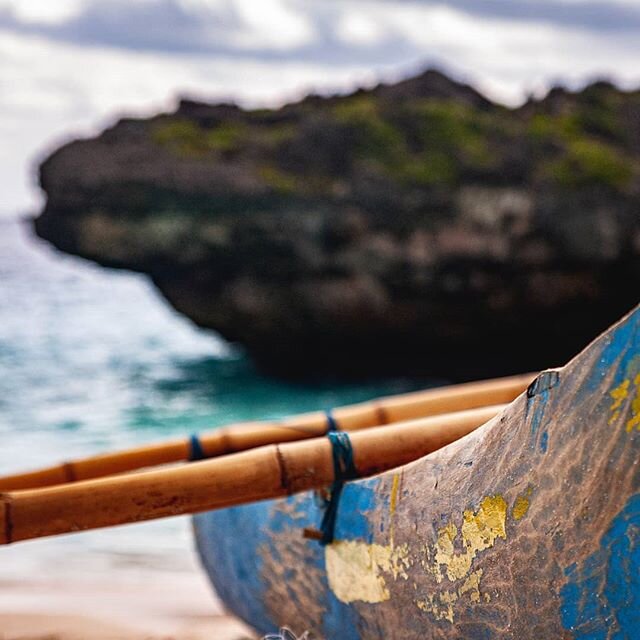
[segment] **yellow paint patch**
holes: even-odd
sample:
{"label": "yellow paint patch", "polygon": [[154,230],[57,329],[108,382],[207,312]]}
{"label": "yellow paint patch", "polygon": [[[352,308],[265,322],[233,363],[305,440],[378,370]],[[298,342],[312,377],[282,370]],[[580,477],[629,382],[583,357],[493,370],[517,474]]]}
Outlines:
{"label": "yellow paint patch", "polygon": [[[486,603],[491,599],[487,594],[481,594],[480,585],[483,569],[472,570],[472,563],[479,553],[492,547],[499,538],[506,539],[507,503],[501,495],[485,496],[476,511],[469,509],[464,511],[460,529],[451,521],[438,531],[437,540],[433,546],[425,545],[425,557],[422,562],[423,568],[434,576],[438,583],[442,583],[445,579],[457,585],[452,588],[429,594],[425,597],[416,601],[418,608],[433,615],[436,620],[446,620],[453,623],[456,605],[464,595],[472,603],[479,603],[483,597]],[[531,493],[530,487],[527,495]]]}
{"label": "yellow paint patch", "polygon": [[482,569],[478,569],[470,574],[462,585],[456,590],[449,590],[433,594],[429,594],[424,600],[420,600],[416,602],[417,607],[422,610],[433,615],[436,620],[446,620],[453,624],[454,618],[454,606],[459,600],[463,596],[468,593],[472,603],[479,603],[481,598],[480,589],[480,581],[483,573]]}
{"label": "yellow paint patch", "polygon": [[623,381],[609,393],[613,401],[610,407],[611,414],[608,423],[613,424],[620,418],[623,408],[624,402],[631,397],[631,415],[625,425],[625,429],[629,433],[635,430],[640,430],[640,374],[637,374],[632,381],[629,377]]}
{"label": "yellow paint patch", "polygon": [[[463,512],[460,527],[451,521],[438,531],[436,541],[423,547],[423,553],[418,556],[410,554],[408,545],[394,546],[392,532],[389,545],[371,544],[358,541],[337,541],[325,547],[325,563],[329,585],[336,597],[344,603],[358,602],[379,603],[391,599],[389,581],[409,578],[409,571],[417,564],[434,577],[437,583],[454,583],[446,588],[426,594],[421,593],[417,583],[413,583],[417,598],[414,602],[419,609],[432,615],[434,619],[454,622],[455,610],[462,599],[471,604],[490,601],[490,596],[480,590],[483,569],[473,568],[473,561],[479,554],[495,545],[496,541],[508,537],[506,528],[508,504],[502,495],[492,495],[482,499],[476,510],[468,509]],[[530,486],[525,493],[517,498],[511,509],[514,520],[519,520],[527,513],[532,490]],[[390,511],[391,517],[396,509],[400,478],[395,476],[391,488]]]}
{"label": "yellow paint patch", "polygon": [[460,531],[461,535],[461,551],[456,551],[455,544],[458,534],[458,530],[455,524],[451,523],[439,530],[435,549],[433,573],[439,583],[444,579],[442,571],[451,582],[462,579],[469,573],[473,561],[477,554],[493,546],[498,538],[506,539],[506,527],[507,503],[501,495],[485,497],[481,502],[478,511],[465,510]]}
{"label": "yellow paint patch", "polygon": [[529,507],[529,501],[527,497],[519,496],[516,500],[512,512],[513,517],[516,521],[521,519],[525,516],[528,511]]}
{"label": "yellow paint patch", "polygon": [[336,597],[344,603],[359,601],[369,603],[379,603],[387,600],[391,597],[385,580],[385,573],[396,579],[400,577],[407,579],[406,571],[410,566],[407,544],[396,548],[390,545],[369,544],[357,541],[337,541],[325,547],[325,561],[329,585]]}
{"label": "yellow paint patch", "polygon": [[626,379],[619,385],[612,390],[609,394],[613,401],[610,407],[611,415],[608,422],[609,424],[613,424],[620,416],[620,408],[622,404],[627,397],[629,392],[630,380]]}
{"label": "yellow paint patch", "polygon": [[525,494],[517,497],[512,510],[512,515],[514,520],[518,521],[522,519],[527,513],[529,509],[530,503],[529,497],[532,493],[532,489],[533,488],[529,487]]}
{"label": "yellow paint patch", "polygon": [[631,403],[631,417],[626,424],[626,431],[630,432],[636,429],[640,430],[640,373],[634,378],[635,396]]}
{"label": "yellow paint patch", "polygon": [[397,507],[400,478],[400,474],[394,474],[393,478],[390,499],[390,515],[392,518],[395,513]]}

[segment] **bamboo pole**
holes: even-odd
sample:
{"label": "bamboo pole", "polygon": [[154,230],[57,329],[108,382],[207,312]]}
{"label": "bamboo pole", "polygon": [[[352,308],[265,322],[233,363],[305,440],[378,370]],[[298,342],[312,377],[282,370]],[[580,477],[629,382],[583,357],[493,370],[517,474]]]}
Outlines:
{"label": "bamboo pole", "polygon": [[[504,378],[442,387],[388,397],[334,409],[333,415],[341,430],[350,431],[451,412],[510,402],[527,388],[536,374],[524,374]],[[43,487],[97,478],[165,464],[189,460],[190,444],[187,438],[103,454],[60,464],[52,467],[0,478],[0,492]],[[327,418],[323,412],[312,412],[273,422],[252,422],[229,425],[201,435],[199,439],[207,457],[215,457],[272,444],[322,436],[327,431]]]}
{"label": "bamboo pole", "polygon": [[[326,436],[299,442],[270,445],[247,451],[177,467],[109,477],[38,489],[8,492],[0,495],[0,545],[29,539],[203,511],[283,496],[329,485],[334,479],[331,445]],[[413,461],[460,438],[495,416],[503,409],[502,405],[440,415],[361,431],[351,435],[355,466],[359,477],[369,476]]]}

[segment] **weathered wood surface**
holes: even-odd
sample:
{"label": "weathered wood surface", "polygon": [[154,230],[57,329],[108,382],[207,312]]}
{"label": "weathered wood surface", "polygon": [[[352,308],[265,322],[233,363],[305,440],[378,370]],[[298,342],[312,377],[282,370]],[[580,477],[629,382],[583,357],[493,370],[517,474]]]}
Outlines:
{"label": "weathered wood surface", "polygon": [[544,372],[502,415],[463,439],[419,461],[368,480],[351,482],[342,494],[334,544],[324,547],[303,537],[303,528],[319,524],[323,513],[311,493],[195,516],[195,531],[202,559],[215,587],[230,609],[263,633],[285,624],[301,632],[307,629],[327,640],[536,638],[617,639],[640,637],[640,311],[639,307],[563,369]]}

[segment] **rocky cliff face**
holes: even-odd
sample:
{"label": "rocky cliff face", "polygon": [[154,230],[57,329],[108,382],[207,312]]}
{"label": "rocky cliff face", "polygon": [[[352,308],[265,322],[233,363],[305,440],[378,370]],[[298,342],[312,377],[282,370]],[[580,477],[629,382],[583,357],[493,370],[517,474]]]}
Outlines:
{"label": "rocky cliff face", "polygon": [[513,111],[492,103],[471,88],[430,70],[415,78],[342,97],[311,97],[278,110],[245,111],[233,105],[209,105],[183,100],[176,112],[144,120],[124,119],[95,139],[74,141],[58,150],[41,165],[41,184],[48,198],[34,225],[38,234],[63,250],[106,265],[146,272],[171,304],[196,322],[246,346],[259,363],[279,373],[332,374],[405,372],[467,377],[558,365],[638,301],[640,286],[640,92],[622,92],[607,83],[595,83],[577,94],[555,88],[548,96]]}

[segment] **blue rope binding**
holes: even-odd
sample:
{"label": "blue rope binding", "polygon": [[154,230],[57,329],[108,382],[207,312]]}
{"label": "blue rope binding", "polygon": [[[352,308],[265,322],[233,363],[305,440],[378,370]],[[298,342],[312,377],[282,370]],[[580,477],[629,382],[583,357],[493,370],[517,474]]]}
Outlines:
{"label": "blue rope binding", "polygon": [[207,458],[207,456],[203,448],[200,440],[197,434],[191,434],[189,441],[190,444],[189,449],[189,455],[188,459],[190,462],[203,460]]}
{"label": "blue rope binding", "polygon": [[325,510],[320,527],[321,535],[320,544],[324,546],[333,542],[336,522],[340,498],[345,481],[356,478],[358,474],[354,464],[352,444],[347,433],[340,431],[337,423],[331,412],[327,411],[327,436],[331,444],[334,470],[334,481],[331,486],[329,499],[325,501]]}

